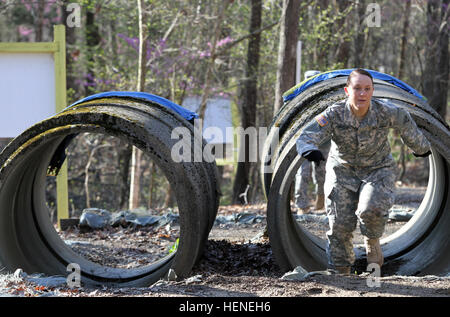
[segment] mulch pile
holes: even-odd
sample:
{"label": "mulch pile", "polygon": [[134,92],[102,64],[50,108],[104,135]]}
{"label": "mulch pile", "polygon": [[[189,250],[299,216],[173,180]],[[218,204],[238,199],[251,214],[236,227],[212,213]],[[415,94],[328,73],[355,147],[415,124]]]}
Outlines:
{"label": "mulch pile", "polygon": [[276,264],[272,254],[272,250],[268,242],[258,243],[231,243],[225,240],[208,240],[205,246],[203,255],[199,262],[193,269],[194,274],[212,274],[217,273],[222,275],[237,276],[255,276],[280,277],[282,273]]}

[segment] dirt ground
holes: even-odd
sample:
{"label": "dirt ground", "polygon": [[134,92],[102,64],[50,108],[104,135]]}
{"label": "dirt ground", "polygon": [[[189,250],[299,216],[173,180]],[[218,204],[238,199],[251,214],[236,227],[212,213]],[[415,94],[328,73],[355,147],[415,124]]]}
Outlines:
{"label": "dirt ground", "polygon": [[[33,297],[192,297],[198,298],[215,297],[273,297],[277,298],[292,297],[450,297],[450,277],[436,276],[417,277],[413,276],[383,276],[376,279],[368,273],[348,276],[332,275],[314,275],[303,281],[292,281],[280,279],[284,273],[279,270],[273,257],[268,238],[263,235],[265,225],[265,204],[256,205],[220,207],[218,216],[232,215],[237,213],[264,216],[250,223],[216,223],[211,232],[201,260],[194,268],[190,277],[182,280],[172,281],[161,280],[152,285],[142,288],[90,288],[82,285],[78,288],[70,288],[64,283],[54,286],[40,284],[32,281],[22,274],[0,274],[0,296]],[[155,236],[155,232],[145,228],[119,228],[81,231],[76,228],[60,233],[61,237],[76,250],[91,260],[109,266],[129,268],[145,264],[154,260],[146,254],[151,251],[147,246],[149,235]],[[162,242],[153,241],[156,248],[165,249],[175,242],[173,236],[176,232],[176,226],[170,227],[165,226],[156,233]],[[405,223],[390,223],[393,232]],[[315,233],[320,234],[325,230],[320,225]],[[311,211],[320,215],[321,211]]]}

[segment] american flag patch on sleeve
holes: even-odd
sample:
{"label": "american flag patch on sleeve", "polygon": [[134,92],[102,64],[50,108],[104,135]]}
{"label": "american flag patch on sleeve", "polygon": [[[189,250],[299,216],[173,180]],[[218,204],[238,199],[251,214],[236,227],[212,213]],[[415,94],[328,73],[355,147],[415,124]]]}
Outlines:
{"label": "american flag patch on sleeve", "polygon": [[320,115],[316,117],[316,120],[321,127],[327,126],[328,122],[324,115]]}

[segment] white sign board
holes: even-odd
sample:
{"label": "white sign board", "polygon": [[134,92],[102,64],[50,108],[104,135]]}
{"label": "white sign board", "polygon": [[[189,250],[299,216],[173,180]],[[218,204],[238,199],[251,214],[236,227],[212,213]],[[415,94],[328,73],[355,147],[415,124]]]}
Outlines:
{"label": "white sign board", "polygon": [[34,124],[53,115],[56,109],[55,100],[55,77],[54,58],[53,53],[0,53],[0,138],[4,138],[15,137]]}

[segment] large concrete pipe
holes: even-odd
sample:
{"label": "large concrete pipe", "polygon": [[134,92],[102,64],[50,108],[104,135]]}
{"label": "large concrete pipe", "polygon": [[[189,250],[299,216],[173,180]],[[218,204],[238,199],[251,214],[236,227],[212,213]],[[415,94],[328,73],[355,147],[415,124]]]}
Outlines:
{"label": "large concrete pipe", "polygon": [[[270,128],[263,152],[261,170],[263,187],[268,200],[267,213],[268,229],[271,245],[276,259],[282,270],[289,270],[299,265],[309,270],[318,270],[327,268],[326,241],[313,235],[293,218],[290,206],[290,189],[297,170],[303,161],[296,151],[296,140],[306,124],[334,102],[345,98],[344,88],[349,71],[345,70],[316,83],[297,93],[294,88],[288,100],[275,117]],[[374,98],[384,98],[399,107],[406,109],[432,144],[432,154],[429,158],[430,168],[428,186],[421,204],[410,221],[395,233],[381,240],[385,261],[383,271],[392,274],[419,275],[428,274],[442,274],[450,271],[450,246],[449,241],[450,229],[450,129],[444,120],[418,95],[406,90],[395,78],[382,74],[384,76],[374,76]],[[365,253],[361,244],[355,251],[357,257],[356,264],[365,267]]]}
{"label": "large concrete pipe", "polygon": [[[110,93],[98,95],[82,100],[50,118],[31,127],[13,140],[0,155],[0,267],[12,271],[19,267],[28,273],[38,272],[54,275],[67,275],[66,268],[70,263],[77,263],[81,269],[81,279],[83,283],[122,286],[145,286],[159,280],[171,267],[179,277],[186,276],[199,258],[216,215],[219,202],[219,190],[217,180],[215,160],[197,162],[193,161],[175,163],[171,156],[172,146],[177,142],[186,142],[186,149],[193,151],[202,151],[206,143],[202,140],[195,140],[194,125],[167,105],[173,105],[168,101],[155,95],[143,94]],[[168,255],[152,264],[134,269],[124,269],[105,267],[87,260],[76,253],[60,239],[50,220],[45,197],[45,184],[47,168],[58,146],[69,136],[83,132],[100,133],[114,136],[122,139],[144,151],[161,169],[169,182],[175,194],[179,210],[180,228],[179,244],[176,252]],[[190,132],[192,137],[180,140],[172,139],[172,130],[177,127],[181,127]]]}

